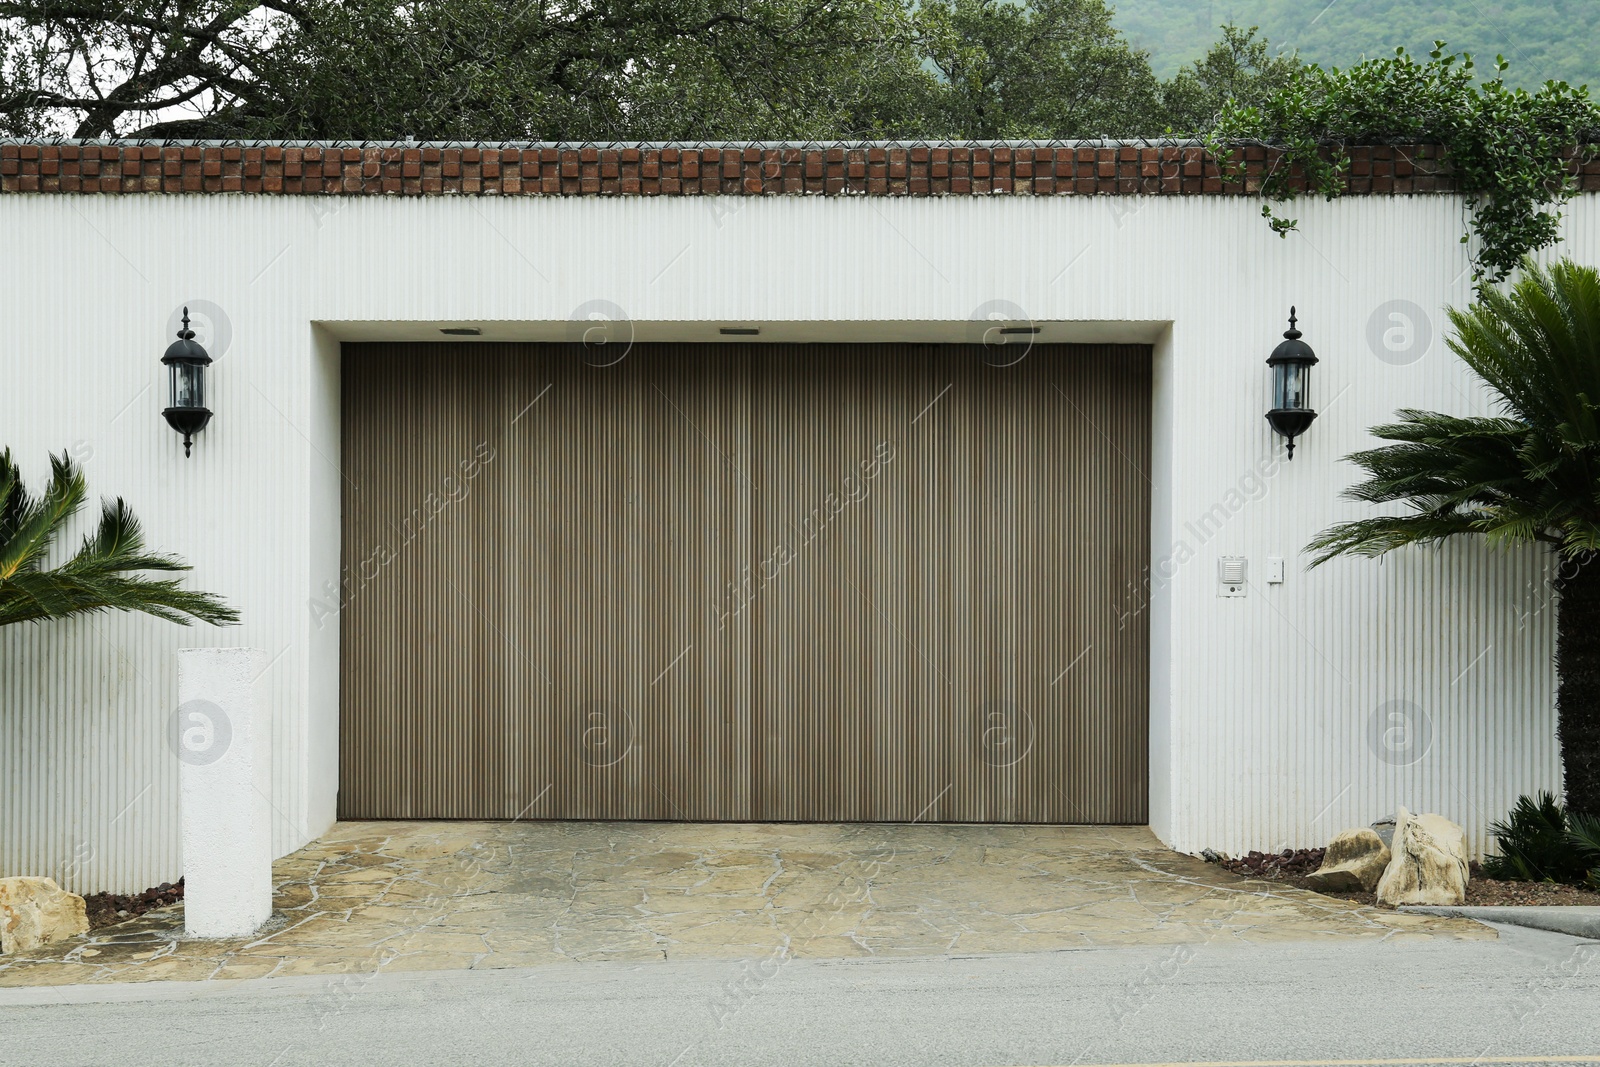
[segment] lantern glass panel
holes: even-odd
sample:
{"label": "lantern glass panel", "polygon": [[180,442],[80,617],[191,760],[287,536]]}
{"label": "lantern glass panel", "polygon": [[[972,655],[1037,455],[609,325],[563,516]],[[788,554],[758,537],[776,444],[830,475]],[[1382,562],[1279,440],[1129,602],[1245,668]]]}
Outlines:
{"label": "lantern glass panel", "polygon": [[1309,365],[1297,362],[1286,362],[1275,365],[1273,407],[1277,409],[1304,410],[1309,408]]}
{"label": "lantern glass panel", "polygon": [[170,363],[171,408],[205,408],[203,366],[184,362]]}

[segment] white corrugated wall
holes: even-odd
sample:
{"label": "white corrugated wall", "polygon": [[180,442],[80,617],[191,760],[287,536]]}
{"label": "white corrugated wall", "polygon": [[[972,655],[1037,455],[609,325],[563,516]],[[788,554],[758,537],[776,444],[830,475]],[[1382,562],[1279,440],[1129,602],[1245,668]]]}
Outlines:
{"label": "white corrugated wall", "polygon": [[[253,644],[269,653],[265,687],[275,715],[277,848],[291,850],[332,820],[337,719],[337,623],[313,607],[337,578],[337,342],[341,323],[486,321],[561,322],[590,300],[611,301],[635,320],[735,322],[946,322],[957,340],[968,317],[989,300],[1011,300],[1035,320],[1170,321],[1159,345],[1153,560],[1159,565],[1147,597],[1154,630],[1152,824],[1174,847],[1238,850],[1308,844],[1404,805],[1451,814],[1479,841],[1519,792],[1558,785],[1549,654],[1554,622],[1541,559],[1532,553],[1492,556],[1474,546],[1334,564],[1307,575],[1297,551],[1324,523],[1362,511],[1335,498],[1353,471],[1338,460],[1399,405],[1485,411],[1484,397],[1443,346],[1443,305],[1469,297],[1460,202],[1450,197],[1360,198],[1294,205],[1302,232],[1278,240],[1250,201],[1219,198],[363,199],[233,196],[10,196],[0,198],[0,228],[9,243],[0,314],[8,329],[0,435],[37,483],[49,450],[69,449],[82,460],[94,494],[127,496],[155,544],[195,563],[194,582],[243,608],[245,625],[221,631],[115,616],[0,631],[0,872],[54,875],[77,890],[134,890],[178,876],[176,763],[164,737],[175,689],[171,651],[188,644]],[[168,314],[187,299],[221,307],[233,337],[210,374],[214,420],[188,461],[161,417]],[[1313,398],[1323,412],[1289,465],[1266,424],[1266,366],[1292,303],[1320,357]],[[1384,362],[1367,342],[1369,318],[1395,299],[1418,304],[1432,323],[1432,346],[1411,363]],[[1573,203],[1565,252],[1593,262],[1600,243],[1596,197]],[[1214,596],[1217,556],[1247,556],[1253,587],[1242,600]],[[1429,726],[1426,745],[1389,733],[1391,712]],[[1265,585],[1266,558],[1288,558],[1287,583]]]}

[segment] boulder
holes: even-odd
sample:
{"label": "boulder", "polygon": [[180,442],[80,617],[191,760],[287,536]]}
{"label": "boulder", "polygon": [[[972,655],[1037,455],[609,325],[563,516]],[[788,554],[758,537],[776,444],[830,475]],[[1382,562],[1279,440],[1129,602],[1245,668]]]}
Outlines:
{"label": "boulder", "polygon": [[1461,826],[1437,814],[1412,814],[1402,807],[1397,814],[1392,857],[1376,887],[1377,902],[1390,906],[1409,904],[1440,905],[1460,905],[1464,903],[1469,874],[1465,835]]}
{"label": "boulder", "polygon": [[28,877],[0,878],[0,953],[25,952],[53,941],[83,934],[89,930],[84,900],[81,896],[62,890],[53,879]]}
{"label": "boulder", "polygon": [[1320,869],[1308,876],[1308,882],[1317,890],[1327,892],[1372,892],[1391,861],[1390,850],[1374,830],[1367,828],[1343,830],[1327,845]]}
{"label": "boulder", "polygon": [[1395,818],[1387,817],[1372,823],[1370,828],[1378,835],[1387,849],[1392,849],[1393,836],[1396,825]]}

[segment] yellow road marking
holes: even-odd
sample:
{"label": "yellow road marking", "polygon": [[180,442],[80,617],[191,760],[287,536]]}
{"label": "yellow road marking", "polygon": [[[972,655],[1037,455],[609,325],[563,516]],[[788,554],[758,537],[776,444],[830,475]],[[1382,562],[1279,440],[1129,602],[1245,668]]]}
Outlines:
{"label": "yellow road marking", "polygon": [[1600,1055],[1557,1055],[1552,1056],[1504,1057],[1437,1057],[1389,1059],[1287,1060],[1225,1061],[1175,1061],[1111,1064],[1080,1064],[1075,1067],[1435,1067],[1439,1065],[1475,1065],[1479,1067],[1497,1067],[1501,1065],[1540,1064],[1600,1064]]}

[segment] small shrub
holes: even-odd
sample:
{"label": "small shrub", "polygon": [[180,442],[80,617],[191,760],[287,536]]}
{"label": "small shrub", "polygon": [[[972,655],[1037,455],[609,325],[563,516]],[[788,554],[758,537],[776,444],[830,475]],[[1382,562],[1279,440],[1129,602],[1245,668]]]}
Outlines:
{"label": "small shrub", "polygon": [[1578,816],[1570,820],[1562,807],[1549,792],[1541,792],[1537,797],[1521,796],[1504,821],[1493,823],[1490,828],[1500,850],[1500,855],[1487,857],[1482,864],[1483,875],[1498,880],[1584,884],[1591,881],[1591,869],[1600,857],[1600,847],[1591,855],[1580,839],[1580,833],[1592,835],[1591,845],[1600,846],[1600,822]]}
{"label": "small shrub", "polygon": [[1590,866],[1586,882],[1592,887],[1600,890],[1600,817],[1572,812],[1569,816],[1568,836],[1580,854]]}

